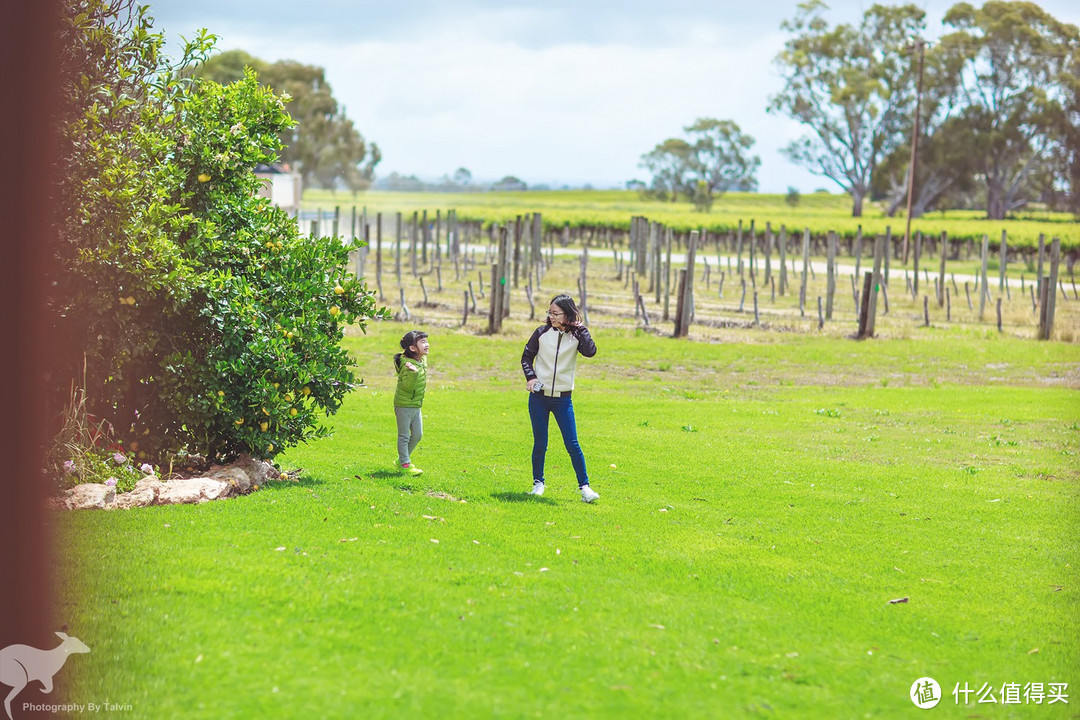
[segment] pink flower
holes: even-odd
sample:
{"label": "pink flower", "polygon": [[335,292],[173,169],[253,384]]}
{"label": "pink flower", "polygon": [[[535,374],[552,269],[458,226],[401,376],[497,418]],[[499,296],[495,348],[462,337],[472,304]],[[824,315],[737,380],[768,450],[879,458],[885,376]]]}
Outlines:
{"label": "pink flower", "polygon": [[117,483],[117,479],[113,477],[111,477],[106,480],[104,484],[108,486],[115,486]]}
{"label": "pink flower", "polygon": [[65,474],[71,474],[76,472],[76,465],[73,460],[68,460],[64,462],[63,466]]}
{"label": "pink flower", "polygon": [[140,466],[140,471],[147,475],[153,474],[154,470],[152,466],[147,463],[145,463]]}
{"label": "pink flower", "polygon": [[122,453],[118,452],[112,456],[114,462],[119,465],[123,465],[127,460],[125,456]]}

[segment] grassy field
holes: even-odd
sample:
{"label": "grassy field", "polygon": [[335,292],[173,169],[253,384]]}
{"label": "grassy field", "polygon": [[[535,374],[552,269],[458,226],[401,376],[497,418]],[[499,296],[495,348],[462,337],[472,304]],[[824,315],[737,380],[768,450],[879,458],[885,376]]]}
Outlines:
{"label": "grassy field", "polygon": [[862,344],[814,334],[728,330],[723,343],[674,341],[600,319],[592,324],[600,353],[580,363],[575,406],[597,504],[580,503],[566,455],[555,437],[548,455],[548,494],[530,498],[530,435],[518,359],[531,325],[513,319],[499,338],[428,324],[432,345],[424,440],[414,459],[427,472],[415,479],[395,474],[390,356],[406,325],[382,322],[346,342],[366,380],[332,420],[334,437],[289,452],[282,465],[304,469],[299,482],[273,483],[246,497],[203,505],[57,515],[57,542],[67,559],[58,575],[60,621],[93,649],[67,664],[70,699],[131,703],[125,718],[500,717],[918,717],[907,693],[915,678],[933,676],[944,690],[938,716],[971,717],[983,708],[955,706],[953,686],[1068,682],[1070,705],[996,705],[986,717],[1077,717],[1080,620],[1080,469],[1080,351],[1074,346],[954,329]]}
{"label": "grassy field", "polygon": [[[752,219],[760,233],[769,221],[777,231],[784,224],[791,231],[808,227],[816,236],[831,230],[850,238],[861,225],[864,235],[883,234],[889,225],[894,236],[904,237],[905,221],[902,216],[887,218],[880,207],[867,203],[862,218],[852,218],[850,197],[823,193],[803,195],[796,207],[787,206],[784,195],[729,193],[718,199],[709,213],[696,212],[690,202],[646,201],[633,191],[543,191],[487,193],[395,193],[374,191],[358,194],[311,189],[304,194],[304,209],[367,208],[369,213],[428,211],[433,217],[436,210],[456,209],[459,218],[500,222],[512,221],[519,214],[541,212],[545,223],[551,226],[610,226],[627,229],[633,216],[645,216],[682,232],[702,228],[721,233],[734,229],[741,220],[747,227]],[[1005,229],[1011,246],[1035,248],[1041,232],[1049,239],[1060,236],[1063,249],[1080,249],[1080,226],[1071,214],[1031,210],[1004,221],[986,221],[984,211],[956,211],[930,213],[912,221],[912,230],[937,237],[945,230],[953,240],[980,240],[986,234],[995,248]]]}

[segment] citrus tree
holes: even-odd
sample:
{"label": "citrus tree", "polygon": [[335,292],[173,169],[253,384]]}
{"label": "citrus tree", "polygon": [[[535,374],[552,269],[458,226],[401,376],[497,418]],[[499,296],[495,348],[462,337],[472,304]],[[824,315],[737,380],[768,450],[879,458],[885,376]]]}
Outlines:
{"label": "citrus tree", "polygon": [[346,271],[351,246],[336,238],[301,238],[294,221],[259,195],[255,164],[275,162],[281,150],[280,135],[293,124],[282,98],[261,85],[251,71],[230,85],[184,77],[178,70],[206,57],[215,39],[202,32],[174,65],[162,56],[163,37],[153,32],[148,11],[123,0],[69,0],[64,30],[64,84],[69,103],[56,123],[62,154],[55,194],[52,330],[67,339],[67,352],[56,363],[54,410],[68,400],[72,384],[82,388],[89,417],[104,421],[129,455],[155,460],[180,450],[221,461],[246,451],[268,459],[284,448],[326,432],[318,419],[335,411],[355,382],[351,361],[339,344],[346,326],[384,315],[365,285]]}

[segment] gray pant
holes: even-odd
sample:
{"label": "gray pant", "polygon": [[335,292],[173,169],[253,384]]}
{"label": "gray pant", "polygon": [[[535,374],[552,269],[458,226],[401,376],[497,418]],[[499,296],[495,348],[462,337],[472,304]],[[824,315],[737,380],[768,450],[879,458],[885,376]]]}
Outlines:
{"label": "gray pant", "polygon": [[421,408],[394,407],[397,424],[398,434],[397,446],[398,450],[398,462],[400,466],[410,463],[410,456],[422,438],[423,430]]}

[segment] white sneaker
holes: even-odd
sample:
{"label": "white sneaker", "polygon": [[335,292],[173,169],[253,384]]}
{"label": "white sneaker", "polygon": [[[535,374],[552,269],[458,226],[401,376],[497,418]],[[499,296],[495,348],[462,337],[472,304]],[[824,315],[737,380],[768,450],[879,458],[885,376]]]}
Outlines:
{"label": "white sneaker", "polygon": [[543,481],[535,480],[532,489],[529,494],[537,496],[543,496],[545,489],[545,484]]}
{"label": "white sneaker", "polygon": [[589,485],[585,485],[580,488],[581,492],[582,500],[587,503],[592,503],[600,497],[599,494],[592,490]]}

